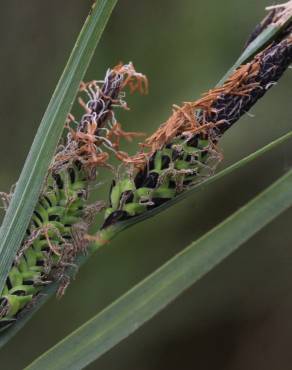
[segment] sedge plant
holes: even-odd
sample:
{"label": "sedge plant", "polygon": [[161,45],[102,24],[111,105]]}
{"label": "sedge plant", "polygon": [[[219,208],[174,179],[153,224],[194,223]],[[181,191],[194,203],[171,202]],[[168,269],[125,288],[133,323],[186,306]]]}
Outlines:
{"label": "sedge plant", "polygon": [[[290,1],[286,4],[269,8],[269,14],[256,28],[246,43],[247,58],[233,68],[226,78],[197,100],[174,106],[172,116],[140,144],[136,154],[132,155],[121,149],[123,139],[129,140],[142,135],[138,132],[126,132],[116,118],[115,107],[128,109],[124,97],[124,90],[128,87],[132,93],[136,90],[143,94],[147,92],[147,78],[142,74],[136,72],[132,64],[120,65],[108,70],[103,80],[80,84],[80,90],[84,97],[78,100],[86,112],[78,121],[70,113],[65,126],[67,133],[65,140],[60,143],[51,164],[40,196],[36,205],[24,238],[12,264],[0,296],[0,326],[4,332],[36,305],[40,293],[50,284],[58,285],[57,294],[62,296],[70,280],[68,271],[82,253],[89,255],[127,226],[150,216],[152,211],[168,204],[212,175],[223,158],[219,145],[221,137],[273,87],[292,62],[292,28],[291,23],[292,7]],[[109,192],[109,202],[100,201],[90,205],[87,200],[90,186],[96,182],[101,168],[112,171],[115,177]],[[104,221],[96,235],[90,235],[89,228],[95,220],[96,214],[104,211]],[[252,49],[256,40],[273,26],[277,31],[264,40],[256,50]],[[112,156],[119,160],[118,170],[111,162]]]}

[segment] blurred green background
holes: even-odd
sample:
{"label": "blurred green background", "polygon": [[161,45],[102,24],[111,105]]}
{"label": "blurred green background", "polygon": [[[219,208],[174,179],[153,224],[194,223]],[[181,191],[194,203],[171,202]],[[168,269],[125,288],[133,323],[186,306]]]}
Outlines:
{"label": "blurred green background", "polygon": [[[196,369],[256,370],[292,369],[292,356],[291,346],[292,336],[292,259],[291,210],[275,221],[143,327],[88,368],[104,370],[153,370]],[[183,0],[179,1],[147,0],[120,0],[107,27],[87,75],[87,79],[102,79],[107,68],[121,61],[133,61],[137,70],[146,73],[150,82],[150,94],[145,97],[127,97],[132,111],[120,113],[119,117],[127,129],[150,133],[169,116],[172,104],[194,99],[214,85],[233,63],[241,51],[247,36],[264,14],[263,8],[271,3],[265,0]],[[0,367],[4,370],[21,369],[36,357],[114,300],[172,256],[233,212],[291,167],[292,161],[288,143],[223,180],[214,184],[161,214],[128,230],[94,256],[80,272],[61,301],[53,299],[40,310],[23,330],[0,352]],[[6,192],[16,182],[43,113],[64,66],[92,1],[79,0],[23,1],[1,1],[0,12],[1,57],[0,62],[0,114],[1,144],[0,189]],[[291,71],[288,71],[282,80],[252,111],[254,117],[246,116],[224,136],[221,142],[225,159],[221,168],[236,161],[289,130],[291,126]],[[96,192],[95,197],[106,196],[102,188]]]}

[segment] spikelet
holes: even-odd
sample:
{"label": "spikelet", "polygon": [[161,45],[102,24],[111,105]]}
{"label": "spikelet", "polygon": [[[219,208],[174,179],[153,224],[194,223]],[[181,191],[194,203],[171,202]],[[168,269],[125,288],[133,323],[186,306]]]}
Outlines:
{"label": "spikelet", "polygon": [[[95,214],[104,208],[104,202],[98,202],[93,205],[87,205],[88,188],[90,183],[95,180],[99,167],[113,168],[109,162],[111,154],[119,156],[121,138],[131,139],[139,134],[125,132],[115,118],[113,108],[117,106],[128,109],[121,93],[127,85],[131,91],[140,90],[144,93],[147,86],[147,81],[145,77],[135,71],[134,66],[130,63],[126,65],[120,65],[107,71],[104,81],[93,81],[81,84],[80,91],[86,98],[86,103],[80,97],[79,101],[85,112],[79,123],[70,113],[66,125],[68,132],[64,145],[60,145],[52,162],[45,186],[37,204],[21,247],[17,254],[7,278],[6,283],[0,297],[0,328],[5,329],[10,325],[27,309],[32,305],[43,287],[54,281],[59,281],[58,295],[62,296],[70,280],[66,274],[66,268],[73,265],[77,255],[86,251],[89,240],[87,233]],[[1,193],[2,197],[6,203],[10,200]]]}
{"label": "spikelet", "polygon": [[[213,173],[223,156],[217,146],[218,140],[239,118],[250,110],[255,104],[279,79],[292,61],[292,40],[291,31],[287,30],[285,37],[281,40],[276,40],[258,54],[249,62],[239,67],[222,86],[217,87],[204,94],[199,100],[184,103],[181,107],[173,106],[173,112],[169,119],[141,144],[142,150],[132,157],[124,156],[124,161],[136,168],[132,177],[114,182],[110,194],[110,205],[106,212],[104,228],[131,217],[139,215],[168,201],[186,189]],[[287,9],[280,6],[273,14],[274,18]]]}

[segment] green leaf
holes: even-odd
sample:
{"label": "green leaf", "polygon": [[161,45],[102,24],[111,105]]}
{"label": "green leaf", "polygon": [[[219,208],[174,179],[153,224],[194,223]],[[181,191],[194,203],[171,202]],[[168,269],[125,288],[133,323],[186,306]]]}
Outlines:
{"label": "green leaf", "polygon": [[88,17],[81,31],[67,64],[45,113],[16,186],[14,194],[0,230],[0,291],[2,291],[5,281],[17,251],[23,239],[24,235],[40,193],[52,158],[64,127],[65,121],[74,101],[80,83],[86,71],[95,49],[117,0],[99,0]]}
{"label": "green leaf", "polygon": [[280,34],[292,23],[292,15],[281,23],[272,23],[256,37],[244,51],[240,56],[235,63],[222,78],[218,83],[217,86],[221,86],[228,78],[239,66],[248,62],[254,55],[258,53],[262,50],[269,44]]}
{"label": "green leaf", "polygon": [[[130,222],[126,222],[111,230],[105,230],[106,234],[100,236],[109,240],[116,236],[122,230],[133,225],[137,222],[143,221],[145,218],[152,217],[157,213],[161,212],[171,206],[196,192],[201,190],[210,184],[219,180],[250,163],[260,157],[292,138],[292,131],[288,133],[270,143],[253,153],[247,156],[213,176],[198,184],[191,189],[183,193],[176,198],[142,216],[135,218]],[[46,287],[42,292],[42,294],[38,299],[34,306],[27,312],[22,315],[21,319],[17,320],[16,323],[0,335],[0,349],[23,327],[46,301],[56,292],[58,285],[56,282]],[[80,256],[75,263],[79,267],[83,265],[90,256],[90,254],[86,256]],[[75,267],[73,272],[76,272]],[[99,247],[97,246],[94,251]]]}
{"label": "green leaf", "polygon": [[[6,217],[4,226],[0,231],[0,237],[4,236],[7,232],[11,219],[14,223],[14,226],[21,226],[23,235],[25,229],[24,225],[28,222],[33,209],[33,202],[36,203],[45,173],[44,168],[40,166],[43,171],[39,171],[39,177],[35,188],[30,187],[34,180],[33,176],[28,177],[23,175],[22,179],[18,184],[16,194],[20,200],[24,200],[23,204],[19,203],[19,208],[17,199],[16,197],[10,205],[14,207],[14,212],[10,209]],[[83,50],[88,58],[88,63],[93,52],[92,41],[95,37],[97,42],[108,17],[110,13],[117,1],[109,0],[99,0],[83,29],[73,52],[81,59],[80,54],[81,46],[87,43],[87,47],[84,47]],[[179,197],[163,206],[156,209],[152,212],[147,212],[146,218],[151,217],[156,213],[160,212],[165,209],[196,191],[211,182],[215,181],[254,159],[259,155],[264,154],[265,150],[269,150],[273,148],[273,142],[270,147],[265,147],[262,152],[257,152],[225,170],[220,172],[219,174],[197,185],[191,190],[183,194]],[[36,310],[56,291],[56,284],[53,284],[46,288],[44,292],[48,296],[41,297],[32,310],[24,314],[21,319],[4,333],[1,333],[0,340],[0,348],[14,335],[15,335],[31,317]],[[58,99],[52,99],[49,107],[55,106],[56,111],[64,109],[62,119],[58,120],[56,115],[54,121],[56,126],[51,125],[46,128],[52,130],[46,135],[50,140],[50,135],[54,136],[56,130],[60,136],[61,128],[64,120],[69,110],[65,114],[64,103],[71,107],[73,99],[70,102],[67,96],[61,94],[62,90],[59,83],[57,90],[60,101],[58,105]],[[277,26],[277,30],[272,31],[267,33],[264,40],[261,35],[253,42],[253,49],[247,49],[241,57],[241,61],[244,62],[253,55],[251,54],[257,52],[263,47],[265,42],[273,39],[277,33],[281,32],[283,26]],[[120,232],[124,228],[144,219],[144,216],[140,219],[138,217],[128,223],[119,225],[116,228],[105,231],[105,237],[112,238]],[[1,264],[7,268],[10,263],[3,261],[2,255],[11,254],[3,247],[7,244],[0,238],[0,270],[4,272],[3,274],[0,273],[0,285],[6,277],[5,271],[1,268]],[[26,175],[34,172],[27,170],[27,168],[32,168],[36,174],[37,170],[34,166],[39,150],[34,150],[29,159],[30,167],[26,163]],[[11,240],[11,234],[7,240],[12,249],[11,256],[15,254],[21,240],[17,235]],[[50,158],[44,144],[41,148],[41,142],[40,147],[43,152],[44,158],[40,158],[45,162],[43,166],[47,168]],[[21,198],[21,184],[24,180],[28,180],[22,184],[26,185],[25,192],[25,196]],[[63,89],[64,94],[70,90],[69,75],[67,77],[68,86]],[[80,266],[87,258],[80,257],[76,263]],[[279,142],[275,142],[275,146],[288,139],[289,135],[280,139]],[[38,141],[43,139],[42,135],[38,135]],[[13,219],[14,214],[17,209],[17,216]],[[73,65],[74,60],[71,56],[70,60]],[[26,210],[22,210],[23,206],[28,207]],[[49,150],[53,153],[52,146]],[[98,22],[104,20],[104,24]],[[58,140],[55,138],[55,146]],[[62,79],[66,80],[63,74]],[[32,200],[31,204],[27,199]],[[79,70],[80,75],[83,73]],[[26,204],[30,204],[29,208]],[[47,133],[50,131],[43,131]],[[63,102],[61,105],[61,99]],[[6,221],[10,218],[10,221]],[[56,97],[56,92],[54,96]]]}
{"label": "green leaf", "polygon": [[139,328],[189,287],[200,279],[255,234],[292,205],[292,169],[276,182],[242,208],[197,241],[193,243],[103,311],[84,324],[28,366],[25,370],[39,370],[43,369],[50,370],[81,369],[91,363]]}

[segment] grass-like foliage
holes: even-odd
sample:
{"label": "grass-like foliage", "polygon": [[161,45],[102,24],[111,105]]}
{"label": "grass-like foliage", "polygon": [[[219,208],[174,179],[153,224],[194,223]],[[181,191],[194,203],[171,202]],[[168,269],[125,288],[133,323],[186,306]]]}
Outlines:
{"label": "grass-like foliage", "polygon": [[[198,190],[242,167],[291,138],[290,132],[214,176],[218,163],[223,159],[219,145],[221,137],[273,87],[292,62],[292,2],[269,8],[269,13],[251,34],[241,56],[218,84],[199,99],[175,108],[169,119],[141,144],[135,155],[131,155],[122,150],[123,140],[131,140],[142,135],[138,132],[126,132],[115,117],[115,107],[128,109],[123,95],[126,88],[146,94],[148,85],[146,76],[136,71],[131,63],[110,68],[102,81],[81,82],[116,0],[99,0],[93,6],[81,32],[42,121],[6,213],[0,232],[0,321],[1,329],[0,346],[4,345],[32,316],[35,311],[55,292],[62,296],[77,265],[81,266],[97,249],[106,244],[121,231],[162,211]],[[27,369],[81,369],[96,359],[155,315],[187,288],[196,282],[261,229],[292,205],[292,175],[290,171],[231,216],[201,238],[193,243],[102,312],[98,314],[30,365]],[[114,178],[109,193],[109,202],[102,200],[93,204],[87,203],[90,186],[100,179],[100,169],[111,171]],[[84,109],[82,117],[77,119],[69,113],[79,88],[81,96],[78,101]],[[90,227],[95,221],[96,214],[104,211],[104,220],[96,235],[90,235]],[[58,145],[62,130],[66,130],[65,141]],[[112,163],[113,158],[119,161],[118,167]]]}
{"label": "grass-like foliage", "polygon": [[45,369],[81,369],[98,358],[120,341],[136,330],[144,323],[151,318],[192,284],[196,282],[256,233],[284,211],[292,206],[292,171],[289,172],[238,211],[201,238],[190,245],[110,306],[87,322],[26,368],[32,370]]}

